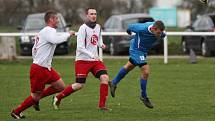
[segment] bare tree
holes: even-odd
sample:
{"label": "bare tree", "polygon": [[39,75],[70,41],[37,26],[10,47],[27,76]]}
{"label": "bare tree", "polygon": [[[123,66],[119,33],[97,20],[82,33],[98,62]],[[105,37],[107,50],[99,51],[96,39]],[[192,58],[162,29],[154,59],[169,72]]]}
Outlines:
{"label": "bare tree", "polygon": [[0,0],[0,4],[3,5],[0,9],[0,25],[15,25],[20,24],[23,19],[30,13],[43,12],[49,9],[53,9],[59,11],[57,12],[61,12],[68,22],[73,23],[79,23],[83,21],[84,15],[84,10],[89,7],[93,7],[97,9],[98,13],[98,22],[102,24],[103,24],[106,19],[113,14],[130,13],[141,12],[145,12],[150,8],[152,4],[151,0]]}

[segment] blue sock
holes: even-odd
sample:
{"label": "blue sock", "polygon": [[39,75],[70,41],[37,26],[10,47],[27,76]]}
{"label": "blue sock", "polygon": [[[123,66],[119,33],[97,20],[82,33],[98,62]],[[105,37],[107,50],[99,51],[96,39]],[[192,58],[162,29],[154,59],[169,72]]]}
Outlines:
{"label": "blue sock", "polygon": [[145,98],[147,97],[146,88],[147,84],[147,80],[141,79],[140,78],[141,91],[141,95],[144,99]]}
{"label": "blue sock", "polygon": [[127,73],[127,72],[123,66],[119,71],[115,78],[112,80],[112,83],[115,85],[117,85],[120,81]]}

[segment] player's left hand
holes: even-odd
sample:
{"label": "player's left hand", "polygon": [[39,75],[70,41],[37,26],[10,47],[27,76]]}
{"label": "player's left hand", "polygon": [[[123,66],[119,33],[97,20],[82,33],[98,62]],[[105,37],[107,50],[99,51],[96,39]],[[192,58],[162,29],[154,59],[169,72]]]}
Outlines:
{"label": "player's left hand", "polygon": [[161,33],[161,38],[162,38],[166,37],[166,33],[164,32]]}
{"label": "player's left hand", "polygon": [[101,48],[104,49],[106,48],[106,45],[104,43]]}

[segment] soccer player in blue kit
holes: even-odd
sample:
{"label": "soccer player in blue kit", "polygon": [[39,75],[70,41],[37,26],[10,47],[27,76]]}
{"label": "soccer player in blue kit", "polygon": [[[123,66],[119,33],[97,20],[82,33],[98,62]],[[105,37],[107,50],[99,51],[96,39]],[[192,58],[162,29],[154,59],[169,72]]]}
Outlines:
{"label": "soccer player in blue kit", "polygon": [[137,66],[139,66],[141,71],[140,83],[141,91],[140,100],[144,103],[146,107],[150,108],[154,108],[148,97],[146,91],[147,82],[149,74],[149,66],[147,63],[147,56],[148,50],[154,46],[159,39],[163,39],[165,36],[164,29],[165,31],[165,26],[163,22],[159,20],[154,22],[139,23],[131,24],[128,26],[127,33],[131,35],[133,31],[134,34],[135,32],[135,36],[131,39],[129,53],[129,61],[121,68],[116,76],[109,84],[110,89],[112,98],[113,97],[115,97],[115,93],[117,86],[117,85],[125,76],[128,72],[132,70]]}

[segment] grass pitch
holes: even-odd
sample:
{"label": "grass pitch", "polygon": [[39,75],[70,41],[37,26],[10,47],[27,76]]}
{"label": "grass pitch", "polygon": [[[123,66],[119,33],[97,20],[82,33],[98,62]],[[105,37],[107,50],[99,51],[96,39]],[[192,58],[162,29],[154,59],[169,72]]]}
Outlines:
{"label": "grass pitch", "polygon": [[[99,81],[89,74],[86,85],[83,89],[71,95],[63,100],[61,106],[61,110],[53,110],[51,103],[52,99],[52,96],[44,98],[40,102],[41,112],[35,112],[31,107],[24,112],[27,118],[22,121],[215,121],[215,114],[214,116],[215,109],[215,58],[203,58],[198,60],[198,64],[189,64],[188,59],[171,59],[167,65],[163,64],[163,59],[149,59],[149,63],[151,68],[151,73],[148,84],[148,95],[155,106],[155,109],[147,109],[139,99],[140,91],[139,81],[140,73],[139,68],[136,68],[125,77],[118,86],[115,98],[112,98],[109,93],[108,102],[108,106],[113,110],[110,112],[100,112],[97,107],[99,96]],[[0,78],[1,76],[0,85],[1,85],[0,92],[0,121],[10,121],[15,120],[10,115],[10,110],[18,105],[30,94],[29,77],[29,71],[31,60],[17,60],[19,61],[10,62],[0,61]],[[74,59],[53,59],[53,66],[61,75],[66,84],[69,84],[75,81],[74,74]],[[118,71],[127,61],[127,59],[106,59],[104,61],[109,70],[109,74],[111,79],[115,76]]]}

